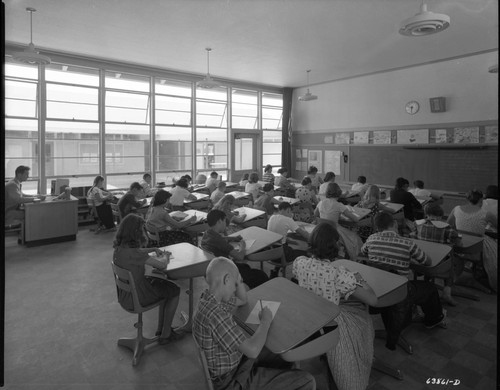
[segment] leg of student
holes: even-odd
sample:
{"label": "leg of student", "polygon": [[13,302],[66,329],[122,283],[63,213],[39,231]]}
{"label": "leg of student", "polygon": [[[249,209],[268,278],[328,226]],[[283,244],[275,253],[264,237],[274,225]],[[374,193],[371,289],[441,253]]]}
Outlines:
{"label": "leg of student", "polygon": [[411,303],[420,305],[425,316],[424,321],[425,325],[432,325],[437,323],[442,320],[444,316],[437,289],[432,283],[421,281],[408,281],[408,296]]}
{"label": "leg of student", "polygon": [[157,333],[161,332],[160,337],[163,338],[168,338],[171,334],[172,324],[179,301],[180,289],[175,283],[169,281],[156,278],[152,278],[151,282],[154,288],[158,291],[159,295],[167,299],[159,306],[159,313]]}
{"label": "leg of student", "polygon": [[104,203],[101,205],[96,207],[96,210],[101,221],[107,230],[115,227],[114,222],[111,206],[108,204]]}

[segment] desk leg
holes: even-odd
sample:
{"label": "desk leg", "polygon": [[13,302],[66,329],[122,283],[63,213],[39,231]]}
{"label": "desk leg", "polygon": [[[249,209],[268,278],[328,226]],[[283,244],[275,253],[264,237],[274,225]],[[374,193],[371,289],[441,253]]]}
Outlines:
{"label": "desk leg", "polygon": [[404,380],[402,374],[400,370],[395,368],[388,364],[375,357],[374,358],[372,368],[385,374],[393,377],[400,380]]}
{"label": "desk leg", "polygon": [[188,314],[186,317],[186,313],[182,312],[181,311],[181,315],[184,320],[184,324],[175,330],[179,331],[191,333],[192,331],[193,306],[193,295],[194,285],[193,278],[189,278],[189,291],[188,289],[187,293],[189,296],[189,303]]}
{"label": "desk leg", "polygon": [[[413,348],[411,344],[406,340],[402,334],[399,337],[397,344],[406,352],[409,354],[413,354]],[[375,337],[377,338],[386,339],[386,331],[383,329],[378,329],[380,330],[375,330]]]}

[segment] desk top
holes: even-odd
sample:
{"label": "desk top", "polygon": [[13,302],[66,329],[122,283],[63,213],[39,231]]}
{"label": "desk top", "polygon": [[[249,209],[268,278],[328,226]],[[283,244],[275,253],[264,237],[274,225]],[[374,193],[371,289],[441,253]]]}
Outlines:
{"label": "desk top", "polygon": [[[215,256],[189,243],[181,243],[162,247],[159,249],[168,251],[172,253],[172,258],[169,263],[165,272],[169,278],[176,279],[193,278],[191,277],[205,276],[206,269],[209,263]],[[146,276],[155,276],[155,273],[152,273],[152,267],[146,265]]]}
{"label": "desk top", "polygon": [[233,211],[238,211],[239,215],[243,214],[247,214],[243,222],[246,222],[251,220],[262,216],[266,214],[266,212],[261,210],[251,208],[247,207],[241,207],[236,209]]}
{"label": "desk top", "polygon": [[183,222],[189,219],[193,216],[197,218],[196,222],[193,222],[193,224],[204,222],[206,220],[207,214],[206,212],[201,211],[193,209],[187,209],[189,210],[181,211],[175,211],[168,213],[172,217],[177,217],[175,216],[184,217],[181,219],[177,218],[175,219],[180,221],[178,222]]}
{"label": "desk top", "polygon": [[431,264],[426,267],[435,267],[448,256],[452,249],[452,247],[448,245],[427,241],[415,239],[412,239],[422,251],[424,251],[431,260]]}
{"label": "desk top", "polygon": [[395,203],[388,201],[381,201],[380,204],[381,204],[392,209],[394,214],[400,211],[404,208],[404,206],[403,204]]}
{"label": "desk top", "polygon": [[298,345],[324,326],[332,322],[339,313],[339,307],[333,303],[313,293],[282,277],[277,277],[247,292],[248,300],[247,304],[238,308],[234,314],[234,318],[242,328],[252,333],[257,329],[258,325],[244,323],[250,313],[259,299],[279,302],[281,303],[271,324],[265,345],[272,352],[276,354],[284,353]]}
{"label": "desk top", "polygon": [[483,249],[483,243],[484,239],[483,237],[471,235],[463,233],[459,233],[461,238],[453,247],[456,253],[480,253]]}
{"label": "desk top", "polygon": [[245,249],[245,253],[248,255],[259,251],[262,249],[282,240],[283,238],[280,234],[255,226],[251,226],[246,228],[232,234],[228,236],[234,237],[239,235],[245,240],[256,240],[253,244]]}
{"label": "desk top", "polygon": [[239,198],[249,197],[250,195],[250,193],[239,191],[233,191],[226,194],[231,195],[236,199],[241,199]]}
{"label": "desk top", "polygon": [[[371,210],[369,209],[357,207],[348,206],[349,211],[353,213],[356,216],[361,219],[365,218],[369,213],[370,215]],[[342,220],[351,221],[351,220],[342,214],[341,213],[340,217]]]}
{"label": "desk top", "polygon": [[406,284],[409,280],[405,277],[376,268],[356,262],[348,260],[337,260],[333,263],[337,266],[343,266],[347,269],[353,272],[359,272],[373,290],[378,299],[377,307],[383,307],[390,306],[403,300],[407,294]]}
{"label": "desk top", "polygon": [[275,196],[272,198],[279,202],[286,202],[291,204],[292,205],[300,202],[300,199],[292,198],[284,196]]}
{"label": "desk top", "polygon": [[208,199],[210,195],[206,194],[197,192],[193,192],[190,194],[194,196],[197,198],[196,200],[184,199],[184,203],[186,204],[196,202],[202,200]]}

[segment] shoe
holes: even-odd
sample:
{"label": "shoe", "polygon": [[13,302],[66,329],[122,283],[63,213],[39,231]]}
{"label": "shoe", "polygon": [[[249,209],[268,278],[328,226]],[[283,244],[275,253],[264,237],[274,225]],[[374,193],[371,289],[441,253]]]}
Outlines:
{"label": "shoe", "polygon": [[171,332],[169,337],[165,338],[160,337],[158,340],[159,344],[162,345],[170,344],[171,343],[179,340],[183,338],[184,337],[184,333],[178,333],[171,329]]}
{"label": "shoe", "polygon": [[436,323],[432,325],[426,325],[427,330],[428,329],[431,329],[437,326],[438,326],[444,329],[447,329],[447,312],[444,308],[442,311],[443,316],[441,320]]}
{"label": "shoe", "polygon": [[449,305],[453,307],[457,306],[458,303],[452,297],[448,295],[443,295],[441,298],[442,301]]}

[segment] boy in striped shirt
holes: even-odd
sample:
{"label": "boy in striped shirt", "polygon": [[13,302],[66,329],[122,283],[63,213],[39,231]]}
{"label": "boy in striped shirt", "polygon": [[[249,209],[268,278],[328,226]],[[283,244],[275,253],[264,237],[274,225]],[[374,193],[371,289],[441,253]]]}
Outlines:
{"label": "boy in striped shirt", "polygon": [[[431,261],[427,256],[411,239],[398,235],[398,225],[391,214],[382,211],[375,218],[375,225],[378,232],[369,236],[367,240],[361,249],[362,253],[368,255],[368,264],[375,267],[404,276],[408,277],[411,261],[424,265],[429,265]],[[394,351],[401,332],[411,321],[411,309],[413,305],[421,306],[424,316],[424,324],[429,329],[439,326],[446,329],[446,311],[442,309],[438,292],[434,284],[424,281],[417,281],[409,280],[407,284],[408,294],[405,300],[395,305],[381,310],[382,317],[387,333],[386,347]]]}

